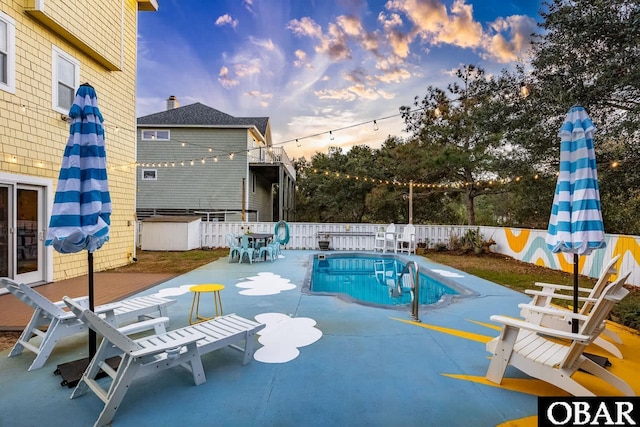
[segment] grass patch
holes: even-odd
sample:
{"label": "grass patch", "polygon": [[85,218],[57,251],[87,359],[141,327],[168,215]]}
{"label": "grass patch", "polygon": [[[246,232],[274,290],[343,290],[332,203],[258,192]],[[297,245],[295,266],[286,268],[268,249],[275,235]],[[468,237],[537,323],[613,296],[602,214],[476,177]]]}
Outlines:
{"label": "grass patch", "polygon": [[[473,275],[524,293],[524,289],[534,289],[534,282],[545,282],[573,286],[573,275],[560,271],[519,261],[505,255],[493,253],[480,255],[460,254],[448,251],[441,252],[435,251],[429,251],[424,256],[432,261],[455,268]],[[640,290],[632,286],[625,286],[631,293],[623,300],[614,306],[610,316],[617,322],[634,329],[640,330]],[[579,276],[579,287],[592,288],[597,279],[584,276]],[[572,301],[554,299],[554,303],[567,307]],[[563,292],[570,295],[570,292]]]}
{"label": "grass patch", "polygon": [[225,248],[214,248],[212,249],[199,249],[188,251],[144,251],[138,250],[136,254],[137,261],[128,265],[111,270],[111,272],[126,272],[133,273],[137,272],[146,273],[167,273],[182,274],[190,271],[214,261],[222,257],[227,257],[229,253],[229,249]]}

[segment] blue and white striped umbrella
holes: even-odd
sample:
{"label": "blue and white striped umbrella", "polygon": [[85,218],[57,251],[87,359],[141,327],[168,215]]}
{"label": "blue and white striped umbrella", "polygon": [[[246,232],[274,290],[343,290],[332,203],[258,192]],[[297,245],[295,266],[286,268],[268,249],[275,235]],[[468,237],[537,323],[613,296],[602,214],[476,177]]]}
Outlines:
{"label": "blue and white striped umbrella", "polygon": [[593,250],[606,246],[602,217],[593,138],[596,129],[583,106],[573,106],[567,114],[558,135],[561,140],[559,173],[546,240],[547,245],[553,253],[562,252],[588,256]]}
{"label": "blue and white striped umbrella", "polygon": [[107,178],[103,118],[98,107],[97,95],[93,87],[85,83],[78,88],[69,115],[71,121],[69,138],[65,149],[45,245],[52,245],[56,251],[63,253],[73,253],[85,250],[91,253],[100,248],[109,238],[110,215],[112,210]]}

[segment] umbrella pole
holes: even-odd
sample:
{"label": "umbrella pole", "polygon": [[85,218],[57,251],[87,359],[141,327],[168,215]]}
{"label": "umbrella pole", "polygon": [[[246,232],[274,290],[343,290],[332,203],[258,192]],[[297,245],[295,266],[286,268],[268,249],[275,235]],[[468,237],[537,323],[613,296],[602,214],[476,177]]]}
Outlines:
{"label": "umbrella pole", "polygon": [[[88,251],[88,283],[89,309],[93,312],[95,307],[94,292],[94,278],[93,257],[93,253]],[[96,332],[89,327],[89,360],[92,359],[96,352],[97,343],[97,339]]]}
{"label": "umbrella pole", "polygon": [[[573,295],[573,312],[578,314],[578,277],[579,271],[578,260],[579,262],[578,254],[574,254],[574,281],[573,285],[574,290]],[[578,333],[579,329],[579,322],[577,318],[572,318],[572,333]]]}

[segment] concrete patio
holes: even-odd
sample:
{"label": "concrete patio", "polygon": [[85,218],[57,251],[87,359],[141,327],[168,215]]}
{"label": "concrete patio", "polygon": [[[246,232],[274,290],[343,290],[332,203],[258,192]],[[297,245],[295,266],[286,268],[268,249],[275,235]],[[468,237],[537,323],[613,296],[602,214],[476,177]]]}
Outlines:
{"label": "concrete patio", "polygon": [[[241,364],[241,354],[231,349],[224,349],[206,355],[202,358],[208,381],[195,387],[190,374],[180,367],[135,381],[113,420],[113,426],[223,425],[228,426],[443,426],[537,425],[537,395],[567,395],[561,390],[509,368],[506,379],[500,387],[483,379],[490,361],[484,343],[498,334],[499,329],[488,318],[493,314],[518,315],[517,304],[529,301],[526,295],[415,256],[421,269],[430,269],[474,291],[476,296],[456,299],[449,305],[420,310],[421,323],[412,322],[408,307],[399,310],[368,307],[329,296],[310,295],[300,292],[314,251],[285,250],[277,261],[248,264],[229,263],[224,258],[139,293],[172,295],[178,302],[169,308],[172,329],[187,325],[192,298],[185,285],[209,283],[223,284],[222,301],[225,314],[232,313],[251,319],[289,316],[293,319],[308,318],[307,330],[314,340],[296,341],[300,335],[286,337],[275,346],[257,344],[256,360],[245,366]],[[7,359],[8,350],[0,353],[0,426],[92,426],[102,408],[102,402],[91,393],[70,401],[71,389],[60,385],[60,377],[52,374],[58,364],[87,356],[86,336],[67,339],[58,345],[44,368],[27,373],[32,354]],[[613,325],[624,341],[621,349],[625,359],[614,358],[595,348],[589,352],[608,356],[613,365],[609,369],[629,382],[636,392],[640,391],[640,338],[636,332]],[[578,373],[580,379],[604,396],[617,394],[587,374]]]}

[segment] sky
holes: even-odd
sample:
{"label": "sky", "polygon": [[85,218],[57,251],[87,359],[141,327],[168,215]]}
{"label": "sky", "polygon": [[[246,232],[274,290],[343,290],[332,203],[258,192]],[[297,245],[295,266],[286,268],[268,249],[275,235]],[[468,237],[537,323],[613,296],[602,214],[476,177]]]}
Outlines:
{"label": "sky", "polygon": [[490,74],[528,61],[530,35],[538,30],[540,0],[158,0],[158,12],[139,12],[138,35],[137,117],[164,111],[168,96],[176,96],[181,107],[198,102],[236,117],[270,117],[273,146],[284,148],[289,158],[310,157],[317,152],[326,153],[330,147],[341,147],[345,151],[356,144],[378,149],[388,135],[406,137],[398,108],[412,105],[415,97],[423,98],[429,86],[443,87],[454,81],[453,72],[465,64],[480,66]]}

